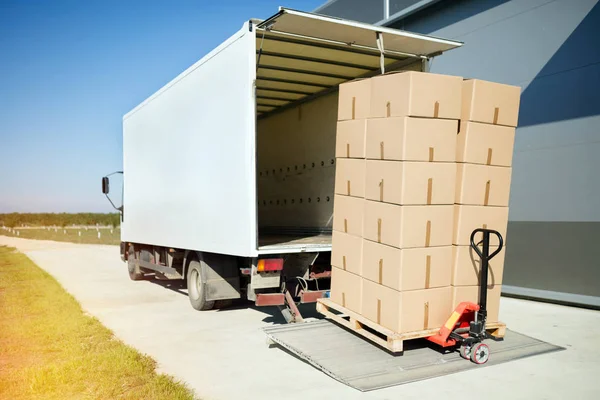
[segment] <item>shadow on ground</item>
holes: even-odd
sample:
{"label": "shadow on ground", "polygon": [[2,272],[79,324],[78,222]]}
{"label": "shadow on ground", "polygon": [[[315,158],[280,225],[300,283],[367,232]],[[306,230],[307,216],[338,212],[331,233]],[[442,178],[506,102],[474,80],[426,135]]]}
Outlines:
{"label": "shadow on ground", "polygon": [[[252,302],[245,299],[234,299],[230,300],[217,301],[215,305],[215,311],[220,312],[225,312],[248,308],[253,309],[265,315],[261,321],[278,325],[287,323],[281,313],[277,306],[258,307]],[[185,282],[181,280],[158,279],[154,274],[149,274],[144,278],[148,282],[162,287],[187,297],[187,288]],[[304,318],[320,319],[324,317],[317,312],[315,304],[301,304],[297,307]]]}

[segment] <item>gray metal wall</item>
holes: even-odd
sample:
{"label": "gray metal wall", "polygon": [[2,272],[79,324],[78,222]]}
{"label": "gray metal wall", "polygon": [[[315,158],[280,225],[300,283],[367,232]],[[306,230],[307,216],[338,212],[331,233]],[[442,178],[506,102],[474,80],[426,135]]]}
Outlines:
{"label": "gray metal wall", "polygon": [[317,13],[353,20],[370,23],[375,23],[382,20],[384,17],[384,0],[331,0],[313,11]]}
{"label": "gray metal wall", "polygon": [[521,108],[515,146],[506,260],[505,283],[507,291],[524,292],[549,298],[565,299],[564,292],[592,297],[571,296],[572,300],[600,306],[600,263],[595,246],[600,240],[600,7],[597,0],[444,0],[391,25],[396,28],[463,41],[464,47],[447,53],[433,61],[432,71],[500,82],[522,87]]}

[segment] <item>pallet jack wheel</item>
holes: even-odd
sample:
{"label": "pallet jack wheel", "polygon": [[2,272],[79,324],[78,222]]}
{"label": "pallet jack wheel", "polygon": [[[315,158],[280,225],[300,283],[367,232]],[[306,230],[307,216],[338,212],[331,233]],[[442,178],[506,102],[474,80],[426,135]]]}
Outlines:
{"label": "pallet jack wheel", "polygon": [[471,356],[472,350],[472,346],[468,345],[461,345],[459,352],[461,357],[467,360],[469,360]]}
{"label": "pallet jack wheel", "polygon": [[471,361],[475,363],[480,365],[485,363],[489,360],[490,351],[489,346],[483,343],[479,343],[473,347],[470,357]]}

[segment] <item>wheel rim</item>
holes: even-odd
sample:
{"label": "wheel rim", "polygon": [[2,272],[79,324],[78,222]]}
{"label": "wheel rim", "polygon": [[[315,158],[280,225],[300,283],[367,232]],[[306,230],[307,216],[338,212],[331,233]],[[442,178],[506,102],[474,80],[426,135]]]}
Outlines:
{"label": "wheel rim", "polygon": [[470,357],[472,348],[470,347],[472,346],[464,345],[460,347],[460,355],[464,358],[468,360]]}
{"label": "wheel rim", "polygon": [[490,353],[488,345],[483,344],[478,345],[473,351],[472,358],[475,363],[479,364],[483,364],[487,362],[489,358],[489,353]]}
{"label": "wheel rim", "polygon": [[128,270],[130,274],[133,274],[135,271],[135,253],[130,246],[127,262],[128,266]]}
{"label": "wheel rim", "polygon": [[135,262],[134,258],[130,256],[128,259],[128,269],[130,273],[134,273],[135,271]]}
{"label": "wheel rim", "polygon": [[198,299],[200,296],[200,284],[199,273],[197,269],[193,269],[191,272],[190,277],[190,291],[189,296],[190,294],[193,299]]}

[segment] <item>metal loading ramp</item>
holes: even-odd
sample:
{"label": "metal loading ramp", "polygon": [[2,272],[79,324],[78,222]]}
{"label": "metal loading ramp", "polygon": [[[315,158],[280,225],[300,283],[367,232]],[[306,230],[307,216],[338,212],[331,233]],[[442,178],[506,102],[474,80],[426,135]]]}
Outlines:
{"label": "metal loading ramp", "polygon": [[445,375],[475,368],[481,368],[518,359],[565,349],[509,330],[508,329],[503,341],[485,340],[491,351],[490,360],[483,366],[466,361],[455,351],[443,353],[434,345],[425,340],[419,339],[405,342],[405,350],[401,355],[395,356],[363,338],[328,320],[276,326],[264,328],[268,339],[337,380],[360,391],[368,391],[412,382]]}

